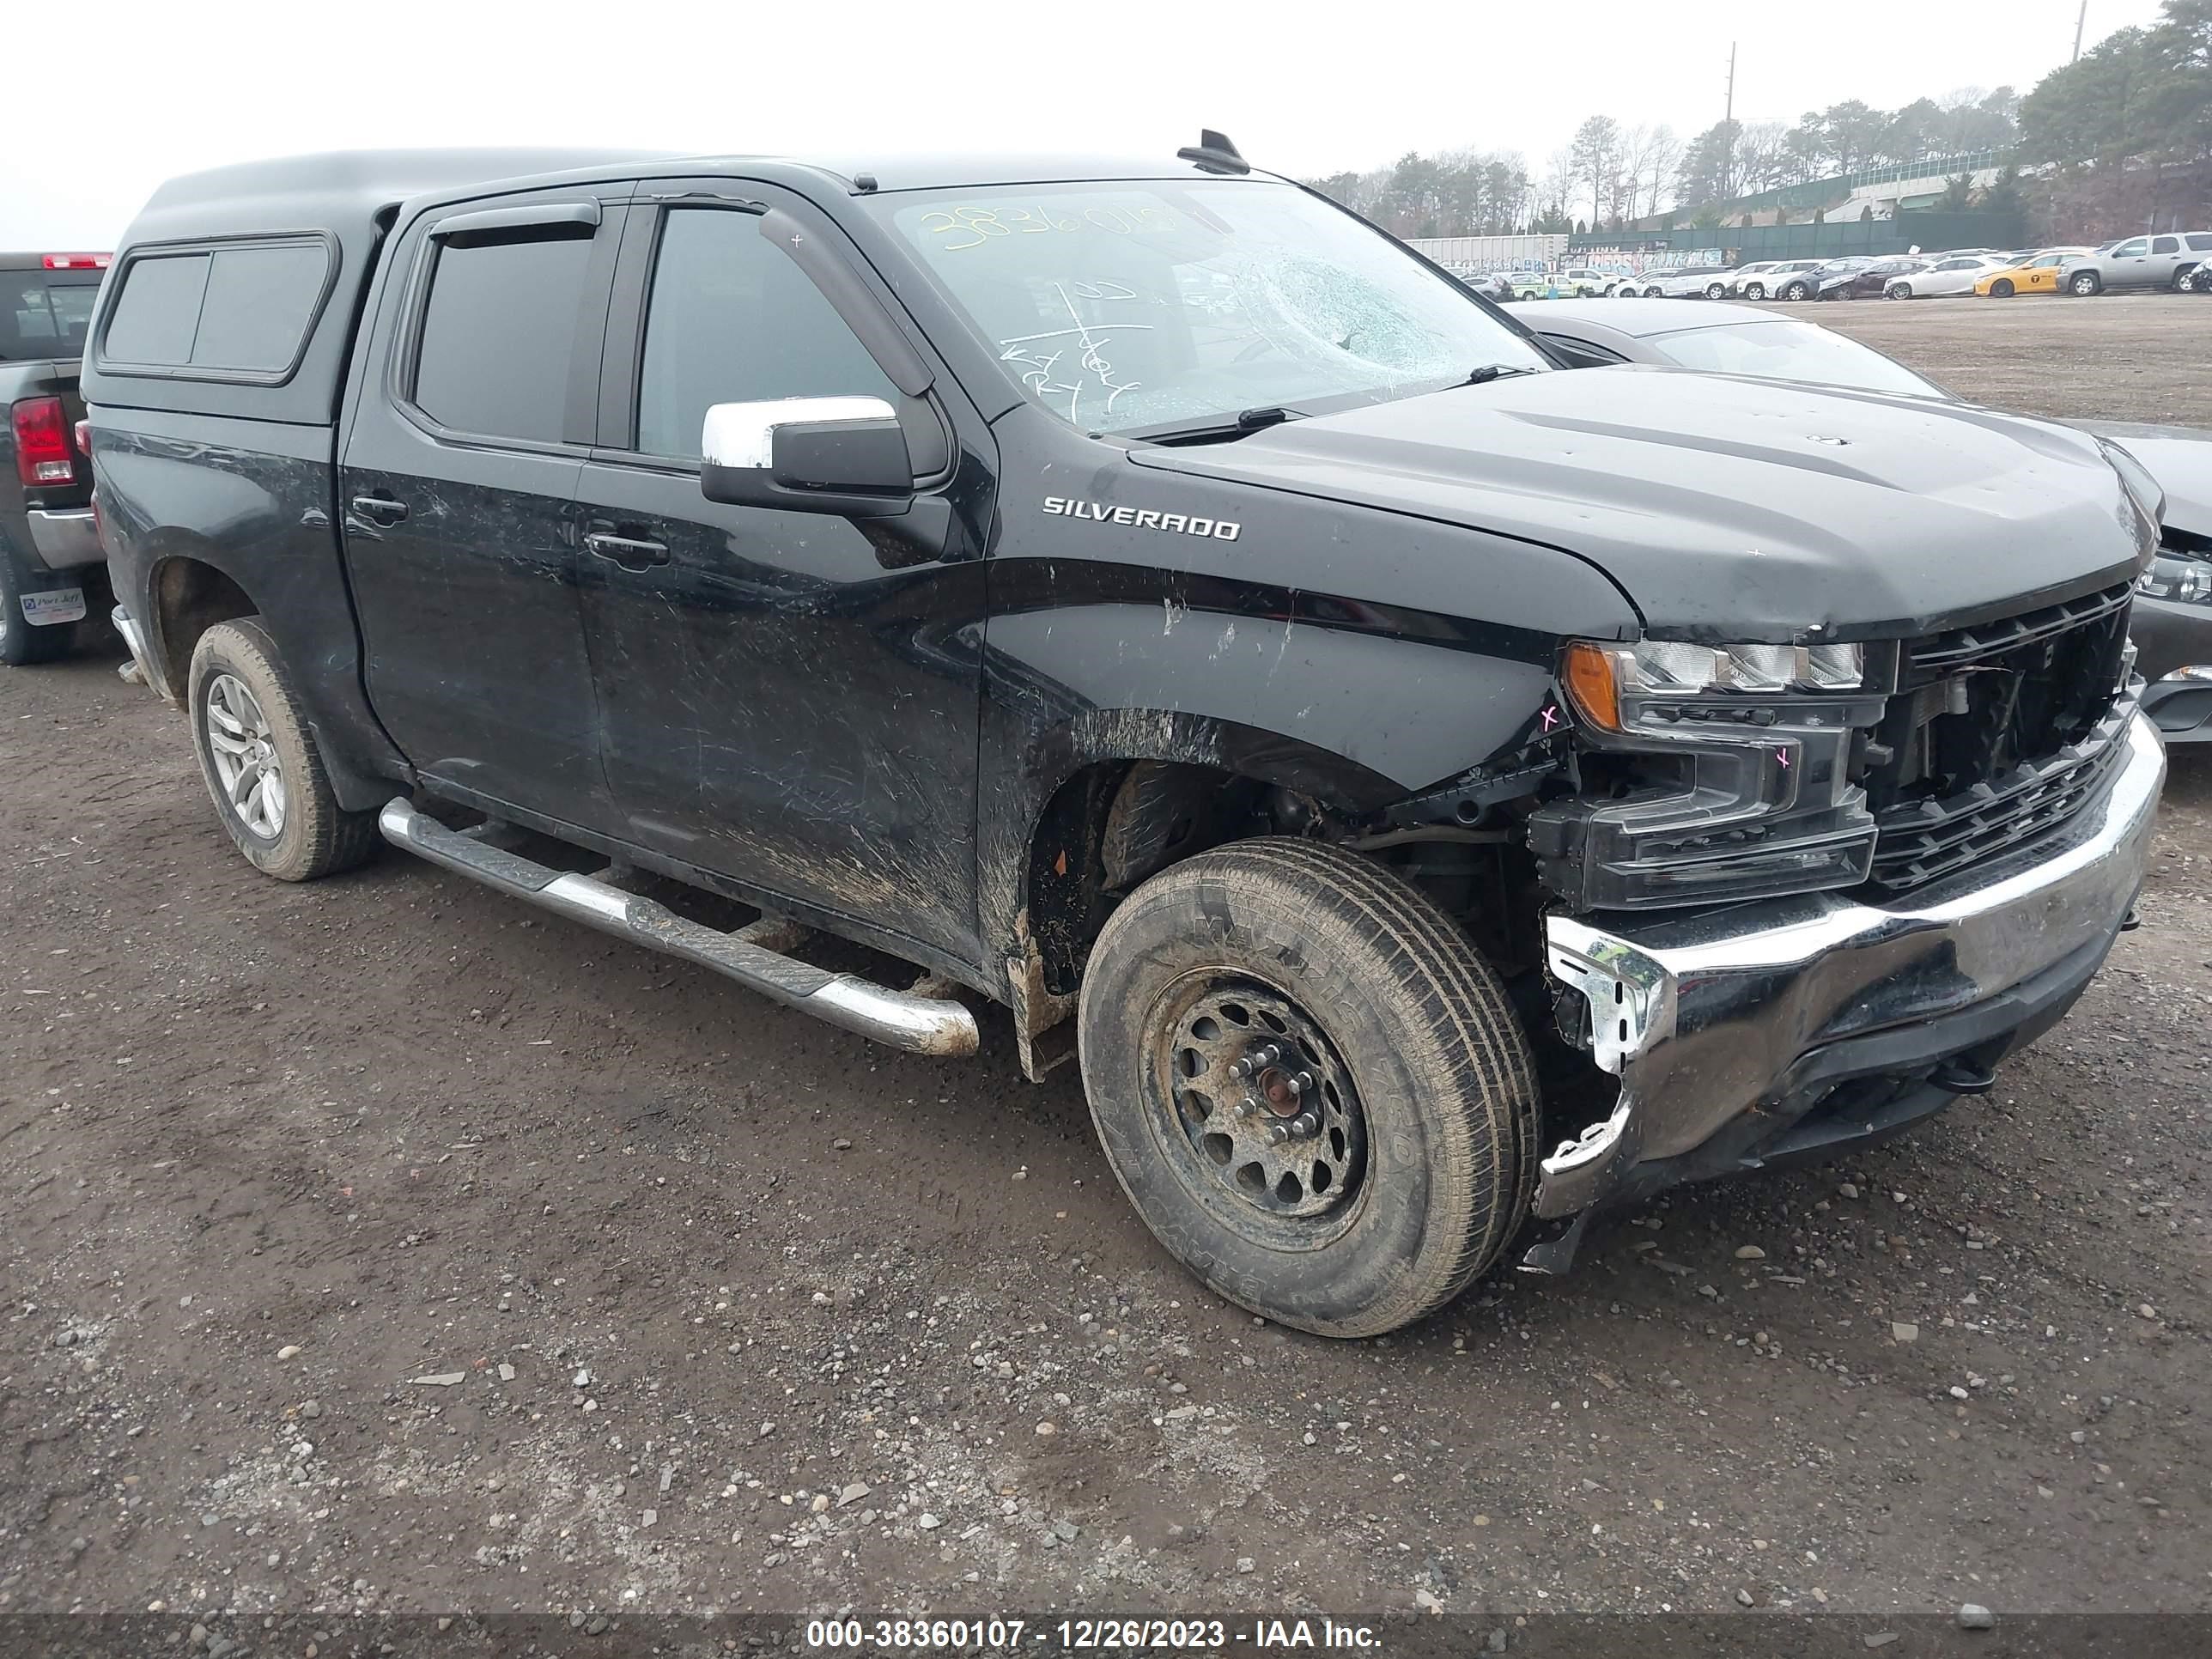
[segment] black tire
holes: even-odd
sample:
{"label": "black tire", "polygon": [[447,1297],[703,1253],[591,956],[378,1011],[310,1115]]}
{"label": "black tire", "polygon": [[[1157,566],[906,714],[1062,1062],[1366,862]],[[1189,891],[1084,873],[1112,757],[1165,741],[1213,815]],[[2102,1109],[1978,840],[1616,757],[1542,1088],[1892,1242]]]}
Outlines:
{"label": "black tire", "polygon": [[2006,298],[2014,297],[2015,290],[2014,283],[2009,279],[1999,279],[1992,283],[1990,292],[1992,297]]}
{"label": "black tire", "polygon": [[1778,296],[1782,301],[1801,302],[1807,299],[1810,292],[1808,286],[1801,281],[1791,281],[1780,290]]}
{"label": "black tire", "polygon": [[1664,290],[1660,285],[1648,285],[1644,290],[1644,297],[1650,298],[1664,297]]}
{"label": "black tire", "polygon": [[1745,285],[1742,297],[1747,301],[1755,302],[1763,301],[1765,297],[1765,290],[1762,283],[1752,282]]}
{"label": "black tire", "polygon": [[[75,641],[75,623],[33,625],[26,620],[22,608],[23,594],[44,590],[28,584],[32,580],[5,540],[0,540],[0,664],[21,667],[51,661],[64,654]],[[66,574],[54,576],[48,585],[82,586]]]}
{"label": "black tire", "polygon": [[[286,881],[305,882],[358,866],[373,853],[380,840],[374,811],[352,812],[341,808],[334,795],[301,702],[273,641],[255,617],[216,623],[199,637],[188,674],[186,710],[203,775],[223,825],[241,853],[263,872]],[[276,766],[258,763],[259,773],[274,770],[282,791],[272,835],[256,828],[224,785],[210,732],[210,697],[221,679],[244,686],[260,720],[250,737]],[[225,698],[236,696],[226,684]]]}
{"label": "black tire", "polygon": [[[1303,841],[1269,839],[1234,843],[1176,865],[1142,884],[1111,915],[1091,954],[1078,1011],[1082,1069],[1095,1126],[1124,1193],[1160,1242],[1217,1293],[1273,1321],[1317,1334],[1355,1338],[1388,1332],[1441,1308],[1496,1261],[1525,1220],[1535,1171],[1540,1103],[1529,1047],[1497,981],[1460,928],[1413,888],[1360,856]],[[1267,1089],[1273,1097],[1310,1101],[1329,1115],[1326,1128],[1280,1157],[1313,1159],[1307,1187],[1285,1176],[1293,1200],[1320,1212],[1290,1216],[1244,1126],[1273,1125],[1267,1106],[1240,1119],[1230,1088]],[[1310,1087],[1291,1095],[1273,1061],[1249,1085],[1232,1081],[1222,1051],[1280,1039]]]}
{"label": "black tire", "polygon": [[1711,301],[1719,301],[1725,298],[1727,290],[1724,283],[1716,282],[1708,284],[1704,291],[1706,297]]}
{"label": "black tire", "polygon": [[2190,274],[2190,290],[2198,294],[2212,294],[2212,264],[2195,267]]}
{"label": "black tire", "polygon": [[1890,283],[1885,291],[1885,297],[1892,301],[1908,301],[1914,297],[1909,283],[1902,281]]}
{"label": "black tire", "polygon": [[2100,276],[2094,271],[2080,271],[2069,279],[2069,290],[2078,297],[2094,297],[2101,292],[2103,284]]}

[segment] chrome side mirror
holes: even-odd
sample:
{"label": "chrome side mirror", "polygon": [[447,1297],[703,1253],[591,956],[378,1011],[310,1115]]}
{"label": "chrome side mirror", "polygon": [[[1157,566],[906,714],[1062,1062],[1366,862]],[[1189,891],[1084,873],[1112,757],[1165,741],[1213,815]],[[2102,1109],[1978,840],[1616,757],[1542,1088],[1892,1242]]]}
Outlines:
{"label": "chrome side mirror", "polygon": [[702,427],[702,494],[714,501],[856,517],[902,514],[913,500],[915,476],[908,441],[891,404],[879,397],[853,395],[714,404],[707,410]]}

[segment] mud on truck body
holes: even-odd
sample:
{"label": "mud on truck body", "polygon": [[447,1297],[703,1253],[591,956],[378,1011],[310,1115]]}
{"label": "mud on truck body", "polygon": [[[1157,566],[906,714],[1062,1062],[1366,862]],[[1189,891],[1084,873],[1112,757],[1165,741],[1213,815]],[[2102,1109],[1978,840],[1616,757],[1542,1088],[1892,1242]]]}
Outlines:
{"label": "mud on truck body", "polygon": [[[1995,1062],[2064,1012],[2130,914],[2164,764],[2130,673],[2129,595],[2156,541],[2156,488],[2083,434],[1962,408],[1656,369],[1565,374],[1527,331],[1385,234],[1208,137],[1169,162],[961,158],[851,163],[458,153],[304,158],[194,176],[163,187],[128,234],[87,361],[93,447],[121,627],[155,686],[183,706],[222,822],[248,859],[289,880],[342,870],[384,840],[586,924],[697,961],[790,1006],[922,1054],[972,1051],[979,999],[1005,1004],[1029,1075],[1075,1056],[1108,1161],[1158,1239],[1219,1294],[1285,1323],[1338,1335],[1382,1332],[1434,1310],[1500,1258],[1564,1267],[1589,1217],[1667,1185],[1887,1133],[1988,1085]],[[910,984],[827,970],[805,959],[811,929],[912,963]],[[734,928],[699,895],[762,912]]]}

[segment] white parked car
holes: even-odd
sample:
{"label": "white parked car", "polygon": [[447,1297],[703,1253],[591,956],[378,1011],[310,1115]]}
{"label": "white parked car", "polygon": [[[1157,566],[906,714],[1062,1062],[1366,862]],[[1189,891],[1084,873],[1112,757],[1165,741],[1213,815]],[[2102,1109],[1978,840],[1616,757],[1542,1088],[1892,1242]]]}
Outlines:
{"label": "white parked car", "polygon": [[1717,279],[1724,279],[1728,273],[1723,267],[1697,264],[1667,272],[1651,271],[1643,274],[1637,291],[1644,298],[1706,296],[1710,285]]}
{"label": "white parked car", "polygon": [[1715,300],[1741,296],[1747,283],[1761,279],[1778,268],[1782,261],[1759,261],[1738,266],[1713,280],[1706,290],[1706,297]]}
{"label": "white parked car", "polygon": [[1796,259],[1773,263],[1760,275],[1746,277],[1735,291],[1737,296],[1750,301],[1759,301],[1770,297],[1788,300],[1805,300],[1812,297],[1813,289],[1808,275],[1825,262],[1820,259]]}
{"label": "white parked car", "polygon": [[2004,255],[1963,254],[1942,257],[1919,271],[1904,274],[1892,279],[1884,289],[1885,296],[1892,300],[1972,295],[1977,280],[1990,271],[2005,267],[2011,263]]}

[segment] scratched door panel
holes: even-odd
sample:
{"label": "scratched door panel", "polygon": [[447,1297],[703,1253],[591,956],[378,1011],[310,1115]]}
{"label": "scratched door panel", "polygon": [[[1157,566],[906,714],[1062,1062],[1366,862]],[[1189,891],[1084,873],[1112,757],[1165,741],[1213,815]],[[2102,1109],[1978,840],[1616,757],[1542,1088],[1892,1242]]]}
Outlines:
{"label": "scratched door panel", "polygon": [[[684,203],[658,210],[658,223],[633,223],[623,258],[650,274],[618,281],[614,351],[634,348],[635,363],[608,368],[635,389],[622,413],[623,445],[595,452],[577,485],[586,546],[605,533],[647,550],[584,559],[579,577],[585,632],[599,692],[603,763],[625,838],[759,890],[866,921],[970,961],[975,953],[972,836],[983,585],[981,562],[957,559],[891,570],[859,523],[838,516],[717,505],[701,494],[697,455],[705,408],[716,402],[896,391],[795,264],[759,238],[757,215],[738,205]],[[643,326],[622,311],[634,287]]]}

